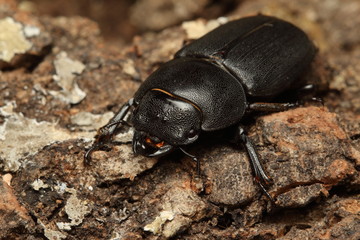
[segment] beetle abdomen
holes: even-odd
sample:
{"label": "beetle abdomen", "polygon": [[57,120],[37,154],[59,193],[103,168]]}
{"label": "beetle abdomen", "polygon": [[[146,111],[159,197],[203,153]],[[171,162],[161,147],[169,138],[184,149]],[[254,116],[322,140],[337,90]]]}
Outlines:
{"label": "beetle abdomen", "polygon": [[257,16],[245,18],[230,22],[216,29],[178,51],[175,57],[195,57],[212,59],[227,68],[242,84],[246,90],[246,93],[255,97],[269,97],[274,96],[288,89],[296,83],[305,68],[309,66],[315,54],[316,50],[314,46],[303,31],[291,24],[282,20],[272,17],[260,15]]}
{"label": "beetle abdomen", "polygon": [[135,95],[135,101],[139,101],[150,89],[161,89],[176,97],[181,98],[194,104],[201,110],[203,119],[201,128],[206,131],[221,129],[227,127],[240,121],[245,111],[246,105],[246,99],[243,87],[231,74],[212,63],[202,59],[178,58],[164,64],[159,69],[149,76],[147,80],[143,83]]}

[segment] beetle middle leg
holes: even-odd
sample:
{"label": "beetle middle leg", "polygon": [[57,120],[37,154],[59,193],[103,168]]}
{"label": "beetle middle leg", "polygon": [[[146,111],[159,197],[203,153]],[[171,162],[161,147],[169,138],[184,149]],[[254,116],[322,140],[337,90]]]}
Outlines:
{"label": "beetle middle leg", "polygon": [[294,108],[299,106],[299,103],[295,102],[296,103],[273,103],[261,102],[258,102],[254,103],[248,104],[247,109],[251,111],[273,112],[285,111],[289,109]]}
{"label": "beetle middle leg", "polygon": [[89,165],[91,160],[91,155],[93,152],[105,147],[107,147],[107,145],[111,140],[116,131],[119,127],[121,125],[125,123],[124,119],[129,110],[134,104],[134,100],[132,97],[128,102],[124,104],[115,116],[104,126],[99,129],[97,135],[94,137],[96,138],[93,144],[86,152],[84,156],[84,160],[85,164]]}
{"label": "beetle middle leg", "polygon": [[255,181],[256,181],[263,191],[271,201],[274,201],[270,194],[267,191],[264,186],[264,185],[268,185],[272,183],[272,180],[265,171],[263,166],[258,157],[258,155],[255,148],[253,144],[246,134],[245,133],[244,129],[240,126],[238,126],[237,136],[241,141],[244,145],[246,149],[249,156],[251,165],[254,172],[255,177]]}
{"label": "beetle middle leg", "polygon": [[200,161],[196,156],[192,155],[187,152],[182,148],[179,148],[184,154],[191,158],[192,158],[192,160],[196,162],[196,167],[197,177],[200,177]]}

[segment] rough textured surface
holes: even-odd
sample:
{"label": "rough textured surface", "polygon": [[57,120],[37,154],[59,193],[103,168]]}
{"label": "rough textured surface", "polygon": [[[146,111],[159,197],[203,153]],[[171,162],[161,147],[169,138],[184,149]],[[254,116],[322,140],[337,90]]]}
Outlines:
{"label": "rough textured surface", "polygon": [[232,131],[205,135],[187,150],[201,160],[201,178],[196,177],[195,163],[179,151],[159,159],[134,156],[131,150],[132,128],[125,127],[117,137],[118,144],[109,151],[94,152],[91,166],[85,166],[83,160],[85,148],[89,147],[98,127],[105,123],[121,105],[132,96],[143,80],[162,63],[169,60],[181,46],[227,20],[223,18],[207,21],[199,19],[157,32],[135,37],[129,46],[119,49],[109,46],[101,40],[97,24],[83,17],[42,17],[20,10],[14,0],[0,0],[0,23],[16,22],[19,28],[12,28],[18,36],[23,36],[30,45],[12,57],[2,58],[0,65],[0,205],[0,239],[270,239],[360,239],[360,66],[359,23],[360,1],[354,0],[342,1],[338,0],[312,1],[263,0],[243,1],[234,8],[229,18],[236,18],[261,12],[286,19],[298,25],[306,31],[319,47],[319,54],[306,78],[319,84],[323,102],[305,101],[302,107],[278,113],[250,116],[243,123],[274,183],[267,189],[276,201],[272,204],[253,180],[250,164],[243,148],[227,140]]}
{"label": "rough textured surface", "polygon": [[[137,26],[144,30],[160,30],[168,26],[174,25],[180,21],[189,20],[193,15],[198,15],[201,10],[211,1],[207,0],[194,1],[188,0],[184,0],[181,2],[174,0],[166,1],[162,0],[158,0],[148,1],[140,0],[133,5],[131,15],[131,22]],[[152,12],[155,14],[148,14],[148,12]]]}
{"label": "rough textured surface", "polygon": [[6,181],[5,183],[4,178],[0,180],[0,191],[1,193],[0,202],[1,224],[0,229],[2,233],[2,237],[7,236],[19,237],[23,234],[28,232],[29,233],[35,233],[31,230],[35,225],[28,212],[26,208],[19,203],[13,191]]}
{"label": "rough textured surface", "polygon": [[24,34],[25,30],[20,23],[15,22],[10,16],[6,18],[1,20],[0,23],[0,28],[2,29],[0,37],[0,43],[1,41],[0,50],[1,53],[0,58],[1,60],[9,62],[16,54],[22,54],[26,52],[31,46],[30,42],[26,39]]}

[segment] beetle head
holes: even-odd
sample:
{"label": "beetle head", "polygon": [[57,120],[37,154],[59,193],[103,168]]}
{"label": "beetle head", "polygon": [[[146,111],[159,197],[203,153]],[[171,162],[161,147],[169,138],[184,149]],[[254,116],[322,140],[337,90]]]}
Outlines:
{"label": "beetle head", "polygon": [[135,153],[147,156],[156,156],[163,155],[171,151],[175,147],[190,144],[197,140],[201,127],[201,112],[195,105],[184,99],[179,98],[159,89],[154,89],[145,94],[134,111],[133,116],[133,123],[135,128],[135,132],[133,142],[133,149]]}
{"label": "beetle head", "polygon": [[133,142],[133,149],[134,153],[139,154],[150,157],[163,155],[172,151],[174,147],[171,145],[162,140],[157,137],[150,135],[146,132],[140,131],[135,130],[135,132]]}

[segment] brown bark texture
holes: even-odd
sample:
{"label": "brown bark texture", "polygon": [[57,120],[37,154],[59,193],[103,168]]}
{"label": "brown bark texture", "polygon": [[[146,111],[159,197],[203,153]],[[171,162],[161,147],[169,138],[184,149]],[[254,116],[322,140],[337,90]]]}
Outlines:
{"label": "brown bark texture", "polygon": [[[131,43],[117,47],[103,40],[97,23],[83,17],[53,17],[40,15],[25,9],[13,0],[0,0],[0,239],[354,239],[360,239],[360,40],[360,0],[293,1],[281,0],[233,1],[224,18],[204,20],[199,13],[212,1],[199,1],[195,8],[189,1],[167,1],[174,9],[180,10],[170,15],[158,0],[151,8],[139,0],[131,13],[141,29],[151,29],[147,33],[136,36]],[[83,157],[86,149],[91,145],[98,128],[105,124],[113,115],[135,92],[148,75],[173,56],[184,44],[201,36],[224,21],[261,13],[287,20],[302,28],[315,43],[319,50],[310,70],[304,77],[317,84],[322,101],[303,100],[300,107],[281,112],[249,116],[244,122],[245,129],[258,150],[261,160],[274,183],[267,188],[276,201],[269,201],[254,180],[247,154],[241,145],[228,140],[231,130],[209,135],[186,149],[201,160],[201,177],[196,177],[196,163],[179,151],[160,158],[149,158],[133,155],[131,143],[133,129],[126,126],[116,137],[117,143],[110,150],[94,152],[91,166],[84,165]],[[164,16],[164,21],[146,20],[147,16],[140,17],[149,9]],[[179,21],[166,25],[166,17],[176,17]],[[207,13],[217,15],[216,7]],[[182,2],[186,7],[176,6]]]}

